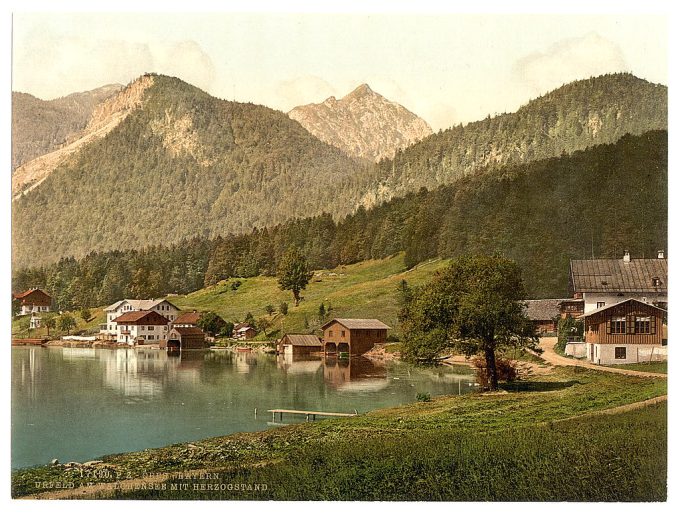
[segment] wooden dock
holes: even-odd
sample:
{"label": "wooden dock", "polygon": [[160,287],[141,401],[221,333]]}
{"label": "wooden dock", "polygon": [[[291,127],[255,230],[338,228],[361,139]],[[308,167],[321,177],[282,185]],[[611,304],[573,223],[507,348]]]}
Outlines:
{"label": "wooden dock", "polygon": [[316,416],[335,417],[350,417],[357,416],[358,412],[350,413],[324,412],[320,411],[298,410],[286,409],[271,409],[267,411],[272,413],[272,422],[275,422],[277,412],[279,415],[279,420],[282,421],[284,413],[289,414],[297,414],[306,416],[306,421],[309,421],[311,415],[312,420],[316,420]]}

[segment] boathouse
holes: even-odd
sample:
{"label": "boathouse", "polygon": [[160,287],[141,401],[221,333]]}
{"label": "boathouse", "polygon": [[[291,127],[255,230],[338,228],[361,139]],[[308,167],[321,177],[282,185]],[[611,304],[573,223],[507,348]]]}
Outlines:
{"label": "boathouse", "polygon": [[377,344],[385,343],[387,340],[387,331],[391,328],[379,320],[375,319],[342,319],[338,318],[330,321],[322,326],[324,346],[324,354],[344,354],[357,356],[366,353]]}
{"label": "boathouse", "polygon": [[166,343],[166,347],[173,350],[202,349],[206,347],[205,333],[200,329],[196,327],[173,327],[168,333]]}
{"label": "boathouse", "polygon": [[583,315],[586,352],[586,358],[593,363],[606,365],[665,360],[667,355],[665,321],[667,312],[659,307],[633,299],[628,299],[613,305],[604,307]]}
{"label": "boathouse", "polygon": [[280,354],[295,356],[312,354],[321,352],[323,348],[320,338],[314,335],[306,334],[286,334],[279,342],[278,349]]}

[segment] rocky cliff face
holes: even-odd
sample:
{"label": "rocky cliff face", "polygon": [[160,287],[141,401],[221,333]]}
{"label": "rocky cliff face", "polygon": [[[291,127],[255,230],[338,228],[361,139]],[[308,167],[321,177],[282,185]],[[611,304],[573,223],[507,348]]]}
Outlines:
{"label": "rocky cliff face", "polygon": [[14,199],[36,187],[49,176],[51,172],[64,162],[77,151],[89,143],[106,135],[118,125],[133,110],[141,105],[144,91],[153,84],[153,76],[143,76],[122,90],[118,87],[110,86],[101,89],[109,88],[109,93],[102,102],[91,107],[86,125],[82,130],[73,132],[51,151],[45,153],[19,166],[12,175],[12,193]]}
{"label": "rocky cliff face", "polygon": [[74,135],[84,129],[94,110],[100,103],[113,96],[122,89],[122,85],[114,84],[101,87],[94,90],[73,94],[52,100],[46,101],[25,93],[13,92],[12,97],[12,172],[28,161],[48,153],[67,143]]}
{"label": "rocky cliff face", "polygon": [[373,91],[367,84],[363,84],[338,101],[335,97],[330,97],[321,103],[296,107],[288,113],[291,118],[297,121],[311,133],[323,141],[344,150],[348,155],[378,161],[384,158],[392,158],[397,150],[418,141],[431,134],[432,130],[426,122],[399,104],[389,100]]}

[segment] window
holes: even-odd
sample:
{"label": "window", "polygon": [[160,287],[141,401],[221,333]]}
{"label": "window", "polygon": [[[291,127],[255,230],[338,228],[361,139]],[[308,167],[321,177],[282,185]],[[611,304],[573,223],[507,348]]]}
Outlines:
{"label": "window", "polygon": [[635,316],[635,334],[651,334],[651,316]]}
{"label": "window", "polygon": [[343,329],[341,332],[341,336],[344,337],[345,337],[345,332]]}
{"label": "window", "polygon": [[596,308],[601,308],[605,306],[605,302],[597,302],[596,304]]}
{"label": "window", "polygon": [[153,331],[154,329],[154,327],[153,326],[149,326],[148,329],[149,331]]}
{"label": "window", "polygon": [[331,330],[329,330],[328,336],[331,337],[333,337],[333,331]]}
{"label": "window", "polygon": [[620,317],[613,317],[611,320],[611,334],[626,334],[626,318],[623,316]]}
{"label": "window", "polygon": [[661,278],[655,277],[651,279],[653,280],[652,281],[653,287],[660,287],[661,284],[660,279]]}
{"label": "window", "polygon": [[626,359],[626,347],[615,347],[615,359]]}

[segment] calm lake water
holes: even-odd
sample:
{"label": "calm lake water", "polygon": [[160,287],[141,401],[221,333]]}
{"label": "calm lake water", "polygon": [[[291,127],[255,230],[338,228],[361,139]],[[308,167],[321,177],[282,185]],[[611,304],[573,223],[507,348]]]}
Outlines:
{"label": "calm lake water", "polygon": [[[268,409],[280,408],[359,413],[378,408],[413,402],[417,393],[426,392],[435,395],[466,393],[474,389],[474,378],[447,367],[428,369],[397,363],[381,364],[362,358],[339,361],[320,358],[294,361],[270,355],[224,351],[186,351],[176,357],[162,350],[12,347],[12,468],[18,468],[47,463],[55,457],[61,462],[90,460],[106,454],[137,450],[242,431],[266,430],[271,419]],[[284,417],[284,421],[301,421],[305,418]]]}

